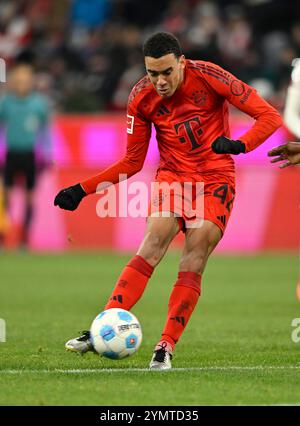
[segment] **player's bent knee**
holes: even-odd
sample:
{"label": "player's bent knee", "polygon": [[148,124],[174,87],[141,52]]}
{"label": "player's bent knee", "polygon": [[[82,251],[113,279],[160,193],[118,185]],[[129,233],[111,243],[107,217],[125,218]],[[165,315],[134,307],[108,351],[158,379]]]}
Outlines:
{"label": "player's bent knee", "polygon": [[163,256],[165,252],[168,245],[167,241],[156,233],[149,232],[146,236],[137,254],[144,258],[145,260],[153,266],[155,266],[159,263]]}
{"label": "player's bent knee", "polygon": [[198,274],[202,273],[206,264],[207,258],[207,254],[203,253],[204,252],[200,253],[199,253],[194,252],[183,255],[180,261],[179,267],[179,271],[182,272],[186,271],[189,272],[194,272]]}

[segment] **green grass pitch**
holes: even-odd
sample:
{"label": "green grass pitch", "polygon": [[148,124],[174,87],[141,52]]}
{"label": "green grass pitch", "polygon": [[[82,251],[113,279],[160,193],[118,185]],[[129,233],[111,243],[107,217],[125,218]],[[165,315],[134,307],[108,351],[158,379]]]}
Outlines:
{"label": "green grass pitch", "polygon": [[5,319],[7,327],[7,343],[0,343],[0,405],[246,405],[269,404],[300,404],[300,344],[292,341],[292,320],[300,316],[300,305],[295,296],[295,288],[298,271],[297,255],[269,255],[245,257],[214,256],[210,259],[202,284],[202,296],[187,328],[175,351],[172,371],[165,372],[147,371],[152,352],[165,320],[168,297],[176,278],[179,253],[169,253],[156,270],[142,299],[133,310],[143,326],[143,342],[139,351],[133,356],[122,361],[107,360],[91,353],[82,356],[64,351],[64,342],[77,335],[78,331],[88,328],[92,320],[102,309],[122,268],[130,257],[110,254],[89,254],[75,253],[54,255],[14,254],[0,254],[0,317]]}

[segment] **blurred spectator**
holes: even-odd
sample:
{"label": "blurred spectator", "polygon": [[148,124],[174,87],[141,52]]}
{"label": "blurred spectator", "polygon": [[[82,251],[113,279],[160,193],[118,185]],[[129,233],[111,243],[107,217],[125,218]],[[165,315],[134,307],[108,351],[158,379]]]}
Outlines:
{"label": "blurred spectator", "polygon": [[167,31],[177,35],[183,34],[183,33],[187,28],[189,20],[189,11],[190,13],[188,2],[183,2],[179,0],[175,0],[170,2],[170,6],[165,13],[162,20],[161,24],[165,31]]}
{"label": "blurred spectator", "polygon": [[300,21],[296,21],[292,26],[291,31],[291,40],[292,46],[295,51],[296,55],[296,57],[300,57]]}
{"label": "blurred spectator", "polygon": [[188,48],[190,58],[198,58],[200,57],[204,60],[213,60],[217,62],[220,61],[217,45],[217,35],[221,24],[218,7],[215,3],[205,1],[198,4],[193,15],[191,24],[189,24],[186,35],[186,40],[189,45],[184,47]]}
{"label": "blurred spectator", "polygon": [[18,2],[4,1],[0,3],[0,55],[9,65],[12,61],[29,41],[31,36],[29,22],[24,13],[25,6],[23,2]]}
{"label": "blurred spectator", "polygon": [[247,21],[243,11],[241,7],[237,5],[227,7],[225,20],[224,24],[220,26],[218,33],[218,45],[222,60],[232,72],[238,74],[244,66],[250,51],[252,39],[252,33],[250,25]]}
{"label": "blurred spectator", "polygon": [[143,63],[140,52],[132,52],[128,58],[128,66],[122,75],[120,79],[117,87],[114,93],[111,105],[111,108],[115,110],[122,110],[126,109],[129,95],[132,88],[132,82],[137,81],[143,77],[145,73],[144,63]]}
{"label": "blurred spectator", "polygon": [[288,88],[284,112],[284,120],[287,127],[292,134],[294,140],[300,141],[300,59],[298,58],[293,61],[294,66],[293,71],[291,75],[291,82]]}
{"label": "blurred spectator", "polygon": [[71,23],[73,27],[82,27],[88,29],[96,28],[103,25],[107,20],[110,14],[110,2],[107,0],[71,0]]}

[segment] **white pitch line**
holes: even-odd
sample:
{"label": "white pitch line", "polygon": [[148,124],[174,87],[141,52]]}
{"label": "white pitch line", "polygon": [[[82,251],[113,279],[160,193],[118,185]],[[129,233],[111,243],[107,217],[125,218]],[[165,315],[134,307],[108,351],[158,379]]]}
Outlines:
{"label": "white pitch line", "polygon": [[[20,369],[16,370],[12,369],[0,369],[0,375],[3,374],[11,375],[16,374],[75,374],[86,374],[119,373],[141,372],[164,371],[162,370],[151,370],[148,368],[101,368],[97,369],[30,369]],[[179,368],[173,368],[170,370],[163,370],[169,372],[176,372],[199,371],[231,371],[238,370],[242,371],[269,370],[300,370],[300,365],[296,366],[266,366],[261,365],[257,366],[213,366],[201,367]]]}

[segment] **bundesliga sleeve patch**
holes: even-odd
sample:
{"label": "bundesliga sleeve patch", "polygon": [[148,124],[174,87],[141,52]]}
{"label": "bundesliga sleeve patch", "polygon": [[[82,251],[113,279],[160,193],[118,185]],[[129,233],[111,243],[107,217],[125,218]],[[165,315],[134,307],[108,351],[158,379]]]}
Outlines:
{"label": "bundesliga sleeve patch", "polygon": [[128,115],[127,116],[127,133],[129,134],[133,134],[134,122],[134,116]]}

